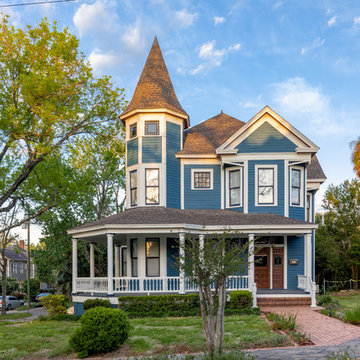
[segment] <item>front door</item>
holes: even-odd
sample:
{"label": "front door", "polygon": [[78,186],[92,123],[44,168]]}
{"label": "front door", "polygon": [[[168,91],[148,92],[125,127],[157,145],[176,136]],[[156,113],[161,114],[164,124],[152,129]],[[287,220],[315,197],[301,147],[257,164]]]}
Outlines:
{"label": "front door", "polygon": [[254,268],[255,276],[255,282],[257,286],[257,288],[262,289],[269,289],[270,287],[270,248],[268,247],[264,247],[257,251],[256,251]]}
{"label": "front door", "polygon": [[284,254],[284,248],[282,247],[274,247],[272,250],[273,254],[273,258],[272,263],[273,267],[272,271],[273,275],[273,284],[272,288],[275,289],[283,289],[284,285],[284,264],[283,266],[284,258],[283,260]]}

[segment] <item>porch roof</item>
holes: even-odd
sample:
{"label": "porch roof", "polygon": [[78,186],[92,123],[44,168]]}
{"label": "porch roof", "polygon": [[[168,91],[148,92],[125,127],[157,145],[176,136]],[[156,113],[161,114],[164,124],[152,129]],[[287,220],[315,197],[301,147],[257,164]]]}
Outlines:
{"label": "porch roof", "polygon": [[219,231],[225,231],[240,230],[249,232],[262,229],[293,230],[299,231],[301,229],[303,233],[308,232],[317,227],[316,224],[270,213],[249,213],[245,214],[241,212],[233,210],[217,209],[181,209],[153,206],[147,206],[128,209],[118,214],[107,217],[95,222],[85,224],[69,230],[68,233],[74,236],[95,230],[100,231],[111,232],[116,229],[120,232],[125,233],[121,229],[125,231],[130,229],[134,232],[141,229],[155,230],[156,229],[168,229],[167,232],[172,232],[178,230]]}

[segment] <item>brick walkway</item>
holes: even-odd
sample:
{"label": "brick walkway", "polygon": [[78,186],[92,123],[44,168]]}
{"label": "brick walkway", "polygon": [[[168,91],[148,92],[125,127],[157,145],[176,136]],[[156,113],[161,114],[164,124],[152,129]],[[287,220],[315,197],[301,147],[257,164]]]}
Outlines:
{"label": "brick walkway", "polygon": [[337,319],[323,315],[308,306],[306,307],[264,307],[260,309],[265,312],[273,312],[279,314],[289,313],[293,314],[297,314],[296,321],[297,325],[297,329],[303,333],[310,335],[310,338],[313,343],[318,346],[335,345],[339,345],[343,343],[348,342],[357,338],[360,338],[360,327],[345,323]]}

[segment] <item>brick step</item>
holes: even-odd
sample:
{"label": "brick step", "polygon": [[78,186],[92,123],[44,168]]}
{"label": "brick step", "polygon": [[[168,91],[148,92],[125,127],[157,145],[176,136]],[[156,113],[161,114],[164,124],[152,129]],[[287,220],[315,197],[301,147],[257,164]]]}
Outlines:
{"label": "brick step", "polygon": [[310,306],[311,304],[311,298],[309,297],[258,297],[257,300],[257,304],[259,307],[278,306]]}

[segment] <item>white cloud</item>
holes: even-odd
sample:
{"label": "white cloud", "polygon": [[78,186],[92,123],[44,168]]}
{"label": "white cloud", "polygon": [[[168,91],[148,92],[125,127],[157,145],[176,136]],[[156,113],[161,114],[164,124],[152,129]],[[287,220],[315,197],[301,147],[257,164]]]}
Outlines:
{"label": "white cloud", "polygon": [[175,19],[179,26],[180,26],[184,28],[189,27],[195,23],[198,18],[198,13],[192,13],[185,9],[181,9],[183,10],[176,11],[175,15]]}
{"label": "white cloud", "polygon": [[332,26],[336,25],[337,17],[338,16],[333,16],[333,17],[329,19],[327,25],[328,23],[328,27],[332,27]]}
{"label": "white cloud", "polygon": [[73,22],[81,37],[89,33],[97,33],[100,31],[106,31],[113,30],[117,22],[117,16],[115,11],[110,10],[117,5],[111,1],[106,1],[98,0],[91,4],[82,4],[78,9],[75,14],[73,18]]}
{"label": "white cloud", "polygon": [[15,28],[19,28],[23,27],[22,20],[20,12],[18,12],[10,8],[3,8],[0,14],[0,20],[2,20],[4,14],[9,16],[9,24],[15,27]]}
{"label": "white cloud", "polygon": [[272,10],[276,10],[283,6],[284,2],[285,1],[278,1],[272,6]]}
{"label": "white cloud", "polygon": [[101,50],[97,48],[93,50],[89,56],[89,60],[91,65],[94,70],[95,73],[100,74],[117,64],[119,60],[119,56],[113,52],[105,53],[101,52]]}
{"label": "white cloud", "polygon": [[221,49],[215,49],[216,42],[215,40],[205,43],[200,46],[198,56],[201,59],[205,61],[190,72],[192,75],[196,74],[205,69],[221,65],[223,61],[229,53],[241,50],[241,44],[239,43],[232,45],[227,48]]}
{"label": "white cloud", "polygon": [[301,50],[301,54],[303,55],[310,51],[315,50],[315,49],[320,47],[325,43],[325,39],[324,39],[316,38],[311,45],[307,47],[303,47]]}
{"label": "white cloud", "polygon": [[125,47],[129,50],[133,52],[141,52],[144,48],[146,45],[145,39],[142,36],[142,28],[141,24],[138,20],[136,23],[129,26],[127,28],[122,36],[122,40]]}
{"label": "white cloud", "polygon": [[356,16],[356,18],[355,16],[353,20],[354,26],[356,26],[360,25],[360,16]]}
{"label": "white cloud", "polygon": [[302,124],[302,126],[306,126],[318,134],[324,135],[331,134],[338,134],[343,133],[349,129],[349,122],[347,126],[340,126],[344,120],[351,121],[351,116],[340,112],[337,107],[333,106],[329,97],[324,94],[320,88],[309,85],[304,78],[296,77],[273,85],[274,92],[273,95],[273,100],[280,113]]}
{"label": "white cloud", "polygon": [[214,19],[214,25],[216,26],[225,22],[225,17],[217,16],[215,16]]}

